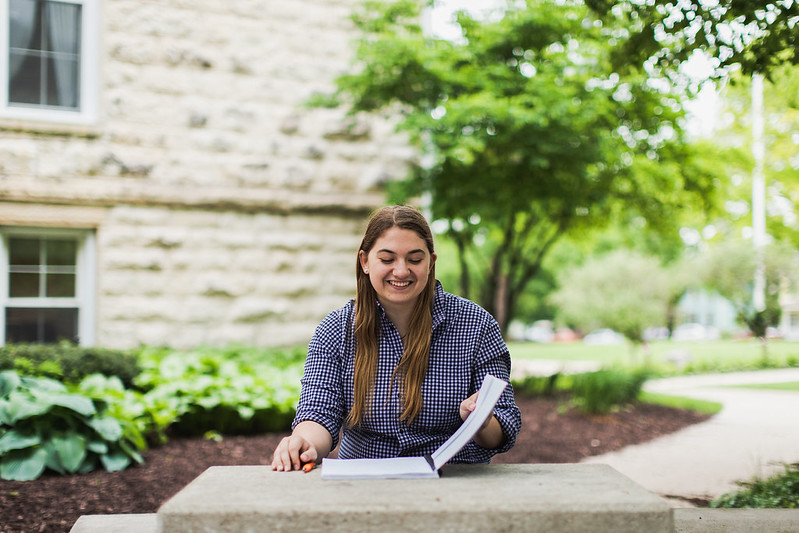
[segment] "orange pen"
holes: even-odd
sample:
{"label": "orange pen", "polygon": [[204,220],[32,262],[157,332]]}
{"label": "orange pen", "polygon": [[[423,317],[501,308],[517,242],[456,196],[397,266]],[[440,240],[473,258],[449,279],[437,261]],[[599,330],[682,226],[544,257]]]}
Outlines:
{"label": "orange pen", "polygon": [[301,469],[306,473],[310,472],[315,466],[315,462],[309,462],[302,465]]}

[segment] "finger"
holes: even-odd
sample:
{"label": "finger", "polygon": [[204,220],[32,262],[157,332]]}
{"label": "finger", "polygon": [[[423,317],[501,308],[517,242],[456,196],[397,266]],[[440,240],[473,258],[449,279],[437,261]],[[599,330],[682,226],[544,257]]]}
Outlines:
{"label": "finger", "polygon": [[309,446],[302,454],[301,452],[300,458],[303,463],[307,463],[311,462],[316,463],[317,458],[318,454],[314,446]]}
{"label": "finger", "polygon": [[272,464],[272,469],[275,470],[280,471],[284,470],[285,462],[285,456],[286,450],[288,443],[288,437],[282,439],[278,445],[273,453]]}
{"label": "finger", "polygon": [[300,458],[301,452],[305,451],[309,446],[307,442],[304,438],[292,436],[289,441],[288,446],[288,464],[294,469],[299,470],[301,467],[301,462]]}

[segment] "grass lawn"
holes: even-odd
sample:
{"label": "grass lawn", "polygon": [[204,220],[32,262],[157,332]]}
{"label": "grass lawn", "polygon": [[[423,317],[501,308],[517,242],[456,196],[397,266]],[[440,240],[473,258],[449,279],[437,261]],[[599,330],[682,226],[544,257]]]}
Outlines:
{"label": "grass lawn", "polygon": [[785,382],[783,383],[752,384],[742,385],[738,385],[733,388],[761,389],[774,390],[795,391],[799,392],[799,382]]}
{"label": "grass lawn", "polygon": [[[686,342],[676,342],[665,340],[649,343],[649,362],[657,366],[672,367],[677,366],[669,360],[685,358],[697,371],[727,368],[757,368],[762,361],[763,353],[761,344],[756,340],[729,340]],[[545,344],[529,342],[509,342],[508,346],[512,357],[516,360],[525,359],[537,359],[571,361],[579,360],[598,361],[604,366],[638,366],[646,362],[646,357],[641,349],[634,351],[630,343],[611,345],[586,345],[579,341],[570,343],[553,343]],[[774,340],[767,343],[768,360],[776,366],[799,366],[799,343]]]}

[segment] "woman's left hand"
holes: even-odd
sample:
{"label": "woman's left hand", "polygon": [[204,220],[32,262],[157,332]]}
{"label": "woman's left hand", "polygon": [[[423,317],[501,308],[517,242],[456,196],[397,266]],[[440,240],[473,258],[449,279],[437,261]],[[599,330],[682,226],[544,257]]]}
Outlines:
{"label": "woman's left hand", "polygon": [[471,396],[461,402],[459,410],[459,415],[464,422],[470,414],[475,410],[477,403],[478,391]]}
{"label": "woman's left hand", "polygon": [[[504,440],[504,435],[500,425],[495,416],[491,413],[476,434],[473,440],[481,446],[489,449],[498,448]],[[477,404],[478,392],[469,397],[461,402],[459,409],[459,415],[464,422],[475,409]]]}

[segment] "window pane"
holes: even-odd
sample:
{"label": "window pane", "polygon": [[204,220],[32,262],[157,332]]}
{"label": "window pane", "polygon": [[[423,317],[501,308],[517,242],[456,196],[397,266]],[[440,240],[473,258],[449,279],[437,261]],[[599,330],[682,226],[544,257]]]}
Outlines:
{"label": "window pane", "polygon": [[40,239],[22,238],[18,238],[14,237],[9,239],[9,262],[11,266],[36,265],[40,265]]}
{"label": "window pane", "polygon": [[45,241],[46,265],[65,265],[74,266],[76,262],[77,244],[75,240],[57,239],[49,239]]}
{"label": "window pane", "polygon": [[42,63],[41,58],[25,54],[18,54],[11,52],[11,60],[14,61],[16,56],[20,55],[18,68],[13,70],[9,78],[9,102],[25,104],[38,104],[41,100],[41,67]]}
{"label": "window pane", "polygon": [[80,35],[80,21],[81,5],[59,2],[45,2],[45,12],[43,25],[45,38],[45,50],[53,52],[75,55],[79,53]]}
{"label": "window pane", "polygon": [[46,296],[55,298],[62,297],[75,297],[75,275],[73,274],[47,273],[46,292]]}
{"label": "window pane", "polygon": [[46,77],[47,85],[46,105],[77,108],[79,104],[79,65],[77,59],[72,58],[70,59],[47,59],[47,65],[48,69]]}
{"label": "window pane", "polygon": [[78,309],[47,309],[25,308],[6,308],[6,343],[34,342],[39,343],[55,343],[62,340],[77,341]]}
{"label": "window pane", "polygon": [[10,0],[9,8],[10,16],[9,84],[8,91],[10,104],[41,105],[79,109],[80,95],[81,5],[72,3],[23,0]]}
{"label": "window pane", "polygon": [[24,49],[37,50],[41,49],[39,44],[41,40],[39,30],[41,27],[41,10],[37,8],[37,2],[33,0],[10,0],[9,5],[9,43],[11,48],[20,48]]}
{"label": "window pane", "polygon": [[20,297],[39,297],[39,282],[40,276],[36,273],[11,273],[9,277],[9,297],[15,298]]}

